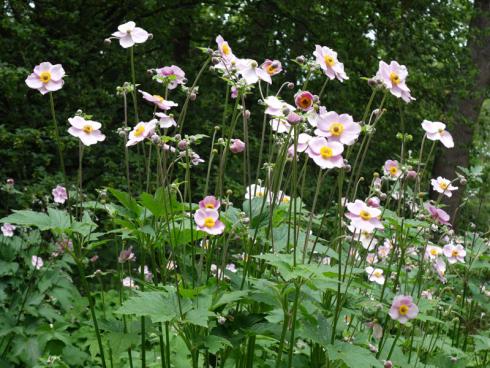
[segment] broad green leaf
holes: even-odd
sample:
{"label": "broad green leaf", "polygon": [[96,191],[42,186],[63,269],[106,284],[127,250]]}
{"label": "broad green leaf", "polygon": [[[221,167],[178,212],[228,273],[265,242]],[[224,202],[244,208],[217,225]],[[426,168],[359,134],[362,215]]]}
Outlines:
{"label": "broad green leaf", "polygon": [[347,367],[352,368],[368,368],[377,367],[382,368],[383,364],[375,358],[375,356],[368,350],[364,348],[354,345],[342,342],[337,342],[333,345],[327,345],[324,347],[328,350],[329,359],[333,361],[342,361]]}

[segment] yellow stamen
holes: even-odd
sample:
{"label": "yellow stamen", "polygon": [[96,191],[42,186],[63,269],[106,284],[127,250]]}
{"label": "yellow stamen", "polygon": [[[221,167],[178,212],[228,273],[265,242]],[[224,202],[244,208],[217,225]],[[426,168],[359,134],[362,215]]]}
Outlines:
{"label": "yellow stamen", "polygon": [[275,73],[276,69],[272,64],[270,65],[266,68],[266,70],[269,75],[273,75]]}
{"label": "yellow stamen", "polygon": [[94,130],[92,126],[90,125],[85,125],[82,130],[87,134],[91,134],[93,131]]}
{"label": "yellow stamen", "polygon": [[459,253],[458,250],[453,250],[451,254],[452,257],[457,257]]}
{"label": "yellow stamen", "polygon": [[343,133],[344,129],[344,125],[342,123],[336,122],[332,124],[331,123],[330,129],[329,127],[330,133],[334,136],[339,136]]}
{"label": "yellow stamen", "polygon": [[228,44],[229,43],[224,42],[222,45],[222,53],[226,56],[228,56],[231,52],[231,50]]}
{"label": "yellow stamen", "polygon": [[374,271],[373,274],[375,277],[381,277],[382,275],[380,271]]}
{"label": "yellow stamen", "polygon": [[395,85],[397,85],[401,82],[400,78],[396,73],[392,72],[391,72],[389,77],[390,77],[391,82]]}
{"label": "yellow stamen", "polygon": [[133,133],[135,137],[138,137],[142,135],[145,131],[145,126],[143,125],[138,126],[135,130],[134,133]]}
{"label": "yellow stamen", "polygon": [[209,217],[205,218],[204,222],[204,226],[210,228],[214,227],[216,222],[215,221],[213,218]]}
{"label": "yellow stamen", "polygon": [[206,203],[208,204],[205,204],[205,208],[213,209],[215,208],[214,204],[210,203]]}
{"label": "yellow stamen", "polygon": [[325,57],[324,55],[324,60],[327,66],[328,65],[329,67],[333,67],[335,65],[335,61],[333,57],[328,55],[326,55]]}
{"label": "yellow stamen", "polygon": [[51,73],[48,71],[43,71],[45,72],[41,72],[39,77],[42,83],[48,83],[51,79]]}
{"label": "yellow stamen", "polygon": [[440,182],[439,185],[439,186],[442,190],[446,190],[448,187],[450,185],[444,182]]}
{"label": "yellow stamen", "polygon": [[331,148],[327,146],[322,146],[320,150],[320,156],[321,154],[322,158],[327,159],[333,156],[333,153]]}
{"label": "yellow stamen", "polygon": [[389,172],[391,176],[395,176],[397,174],[398,170],[399,169],[395,166],[392,166],[389,168]]}
{"label": "yellow stamen", "polygon": [[154,95],[152,96],[160,102],[164,102],[164,98],[162,96],[158,95]]}
{"label": "yellow stamen", "polygon": [[361,210],[360,212],[360,216],[362,219],[367,221],[371,219],[372,217],[369,212],[365,211],[366,210]]}
{"label": "yellow stamen", "polygon": [[407,305],[401,305],[399,308],[399,313],[402,315],[406,315],[408,313],[409,309]]}
{"label": "yellow stamen", "polygon": [[436,256],[438,253],[436,249],[434,247],[433,249],[431,249],[430,253],[432,254],[430,255]]}

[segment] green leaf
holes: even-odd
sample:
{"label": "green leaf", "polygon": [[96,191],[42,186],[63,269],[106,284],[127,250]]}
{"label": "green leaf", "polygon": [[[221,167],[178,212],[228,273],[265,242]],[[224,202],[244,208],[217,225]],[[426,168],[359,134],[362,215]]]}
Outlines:
{"label": "green leaf", "polygon": [[112,195],[114,195],[121,204],[128,210],[128,214],[130,217],[137,218],[140,216],[143,210],[142,209],[138,204],[135,199],[130,196],[130,194],[123,192],[113,188],[109,188],[108,190],[110,191]]}
{"label": "green leaf", "polygon": [[207,350],[208,349],[211,354],[215,354],[222,349],[226,347],[233,347],[233,346],[230,341],[222,337],[217,336],[213,335],[207,335],[201,342]]}
{"label": "green leaf", "polygon": [[352,368],[362,368],[383,367],[383,364],[375,358],[373,354],[368,350],[355,345],[350,344],[341,342],[337,342],[333,345],[326,345],[325,347],[327,350],[329,355],[329,359],[335,361],[342,361],[347,367]]}
{"label": "green leaf", "polygon": [[46,213],[37,212],[29,210],[13,210],[14,213],[0,220],[0,222],[5,223],[10,223],[16,225],[30,226],[34,226],[42,230],[49,230],[51,227],[51,221],[49,217]]}

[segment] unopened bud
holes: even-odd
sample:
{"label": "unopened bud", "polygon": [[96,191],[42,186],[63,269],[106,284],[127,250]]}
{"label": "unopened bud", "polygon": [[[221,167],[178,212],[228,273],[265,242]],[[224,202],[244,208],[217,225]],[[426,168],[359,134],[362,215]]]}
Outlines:
{"label": "unopened bud", "polygon": [[467,179],[463,177],[461,177],[459,181],[460,181],[460,184],[464,186],[465,185],[467,184]]}
{"label": "unopened bud", "polygon": [[181,150],[185,150],[188,146],[188,141],[184,139],[178,142],[177,147]]}
{"label": "unopened bud", "polygon": [[152,33],[148,33],[148,38],[149,40],[153,39],[153,34]]}
{"label": "unopened bud", "polygon": [[380,200],[384,201],[384,199],[385,201],[387,197],[386,193],[380,193],[379,196]]}
{"label": "unopened bud", "polygon": [[229,190],[226,190],[226,194],[227,196],[231,196],[233,193],[233,191],[231,189],[227,189]]}
{"label": "unopened bud", "polygon": [[212,57],[212,58],[211,60],[213,65],[216,65],[220,63],[220,59],[217,57]]}
{"label": "unopened bud", "polygon": [[159,144],[160,142],[160,138],[157,134],[153,134],[151,137],[151,141],[155,144]]}
{"label": "unopened bud", "polygon": [[293,89],[295,87],[294,83],[290,82],[287,84],[287,88],[289,89]]}
{"label": "unopened bud", "polygon": [[393,363],[389,360],[387,361],[385,361],[384,364],[384,368],[391,368],[393,367]]}
{"label": "unopened bud", "polygon": [[191,101],[195,101],[197,98],[197,94],[194,92],[192,92],[189,97],[189,98]]}
{"label": "unopened bud", "polygon": [[302,55],[296,57],[296,62],[300,64],[303,64],[305,61],[305,57]]}
{"label": "unopened bud", "polygon": [[350,171],[351,173],[352,168],[350,164],[346,164],[345,166],[344,164],[344,168],[345,172],[349,173]]}
{"label": "unopened bud", "polygon": [[12,186],[16,183],[15,182],[13,178],[8,178],[6,181],[7,184]]}
{"label": "unopened bud", "polygon": [[104,41],[105,46],[106,45],[110,45],[112,42],[110,38],[106,38]]}
{"label": "unopened bud", "polygon": [[247,108],[243,113],[243,115],[246,121],[247,120],[249,119],[251,114],[249,110]]}

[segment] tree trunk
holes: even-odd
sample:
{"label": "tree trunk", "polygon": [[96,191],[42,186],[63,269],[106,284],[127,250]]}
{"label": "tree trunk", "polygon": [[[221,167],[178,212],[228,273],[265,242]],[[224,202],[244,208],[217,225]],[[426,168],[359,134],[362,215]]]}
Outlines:
{"label": "tree trunk", "polygon": [[[474,127],[478,118],[484,98],[490,84],[490,0],[475,0],[473,16],[470,23],[470,38],[468,46],[473,66],[476,70],[474,83],[470,92],[463,97],[455,98],[453,104],[448,108],[453,112],[454,122],[451,132],[455,142],[455,147],[451,149],[442,148],[436,156],[432,172],[434,178],[440,176],[453,180],[456,176],[457,166],[468,167],[470,151],[473,138]],[[464,189],[460,186],[459,190],[454,192],[451,198],[444,197],[444,202],[448,207],[448,211],[452,216],[451,222],[455,223],[457,215],[457,210],[461,203]],[[467,74],[472,76],[471,69]]]}

